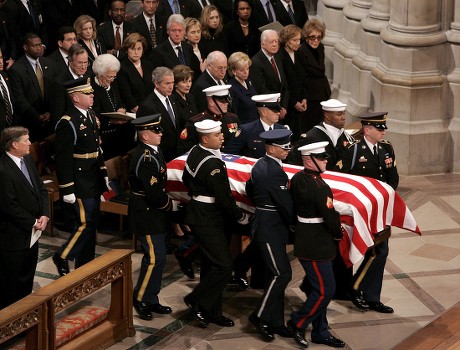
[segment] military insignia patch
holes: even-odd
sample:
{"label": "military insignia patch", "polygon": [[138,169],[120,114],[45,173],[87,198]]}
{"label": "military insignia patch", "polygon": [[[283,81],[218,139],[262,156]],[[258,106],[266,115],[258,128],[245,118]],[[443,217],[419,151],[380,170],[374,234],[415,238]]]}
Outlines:
{"label": "military insignia patch", "polygon": [[154,184],[158,183],[158,179],[155,177],[153,175],[150,181],[150,185],[154,185]]}
{"label": "military insignia patch", "polygon": [[341,160],[337,162],[336,165],[339,169],[342,169],[343,165],[342,160]]}
{"label": "military insignia patch", "polygon": [[180,136],[181,139],[187,139],[188,135],[187,128],[184,128],[181,133]]}
{"label": "military insignia patch", "polygon": [[229,123],[228,122],[227,127],[231,133],[236,133],[238,129],[238,124],[236,123]]}
{"label": "military insignia patch", "polygon": [[160,168],[160,173],[164,173],[165,172],[165,168],[161,167]]}
{"label": "military insignia patch", "polygon": [[332,198],[328,197],[327,196],[326,203],[327,208],[332,209],[333,207],[333,202]]}
{"label": "military insignia patch", "polygon": [[81,124],[79,128],[79,130],[83,130],[87,128],[84,124]]}
{"label": "military insignia patch", "polygon": [[359,162],[363,163],[361,162],[367,162],[368,160],[363,156],[361,156],[358,161]]}
{"label": "military insignia patch", "polygon": [[214,174],[219,174],[220,173],[220,169],[215,169],[209,174],[212,176],[216,175]]}

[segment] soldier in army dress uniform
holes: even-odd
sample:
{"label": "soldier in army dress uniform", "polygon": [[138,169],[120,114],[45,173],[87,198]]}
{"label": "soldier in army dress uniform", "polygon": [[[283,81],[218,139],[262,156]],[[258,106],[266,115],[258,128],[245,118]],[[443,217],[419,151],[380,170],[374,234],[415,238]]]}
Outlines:
{"label": "soldier in army dress uniform", "polygon": [[[397,170],[394,150],[390,142],[383,139],[387,127],[386,122],[387,112],[376,112],[367,114],[360,116],[363,132],[363,136],[362,140],[350,145],[341,162],[339,160],[338,167],[340,171],[356,175],[370,177],[388,183],[395,191],[399,182],[399,176]],[[388,238],[381,243],[371,248],[367,251],[364,259],[354,277],[354,283],[353,287],[357,292],[352,301],[358,308],[365,311],[372,310],[383,313],[393,313],[394,311],[391,307],[384,305],[380,300],[383,278],[384,269],[389,250],[388,245]]]}
{"label": "soldier in army dress uniform", "polygon": [[216,121],[220,121],[222,125],[223,142],[222,151],[225,152],[225,146],[235,135],[241,123],[240,120],[236,114],[228,112],[229,100],[229,90],[232,85],[217,85],[206,88],[202,91],[206,94],[207,102],[207,110],[195,116],[191,117],[180,134],[178,145],[178,153],[181,154],[185,153],[198,143],[198,139],[194,124],[197,122],[209,119]]}
{"label": "soldier in army dress uniform", "polygon": [[222,315],[222,295],[225,287],[232,275],[232,257],[229,245],[229,238],[225,233],[225,220],[230,218],[242,224],[248,224],[248,216],[236,204],[235,200],[232,196],[225,164],[221,159],[220,149],[224,141],[220,121],[206,119],[195,124],[200,143],[192,148],[188,156],[183,174],[183,181],[188,189],[191,200],[187,208],[185,223],[189,225],[199,244],[202,259],[200,281],[191,293],[183,299],[203,328],[211,322],[223,327],[234,327],[234,321]]}
{"label": "soldier in army dress uniform", "polygon": [[153,312],[161,314],[168,314],[172,312],[171,307],[160,305],[158,296],[161,286],[162,276],[166,260],[166,236],[168,232],[168,212],[177,210],[178,201],[172,200],[165,191],[167,176],[167,170],[165,160],[159,146],[162,138],[161,115],[157,114],[138,118],[132,121],[137,131],[138,139],[138,145],[133,154],[129,167],[128,178],[131,190],[130,194],[128,211],[132,228],[132,232],[136,234],[141,244],[143,255],[139,276],[133,295],[133,305],[141,319],[150,320]]}
{"label": "soldier in army dress uniform", "polygon": [[96,236],[99,220],[100,196],[108,187],[108,181],[107,172],[99,145],[100,141],[98,127],[99,122],[94,113],[90,108],[93,103],[93,91],[88,78],[81,78],[64,83],[68,95],[72,103],[64,116],[56,123],[56,153],[55,157],[59,189],[64,202],[72,205],[75,216],[74,227],[69,238],[57,251],[53,256],[53,260],[61,276],[69,273],[68,260],[75,260],[75,267],[77,268],[94,259],[95,255]]}

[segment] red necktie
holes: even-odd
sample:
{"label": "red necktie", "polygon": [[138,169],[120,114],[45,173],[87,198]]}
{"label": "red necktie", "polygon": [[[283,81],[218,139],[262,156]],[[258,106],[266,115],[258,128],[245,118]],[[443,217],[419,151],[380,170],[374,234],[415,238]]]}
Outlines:
{"label": "red necktie", "polygon": [[278,69],[277,70],[276,64],[273,56],[270,61],[272,66],[273,70],[275,73],[278,79],[280,80]]}
{"label": "red necktie", "polygon": [[118,26],[116,26],[115,41],[114,49],[116,50],[120,50],[121,48],[121,42],[120,27]]}

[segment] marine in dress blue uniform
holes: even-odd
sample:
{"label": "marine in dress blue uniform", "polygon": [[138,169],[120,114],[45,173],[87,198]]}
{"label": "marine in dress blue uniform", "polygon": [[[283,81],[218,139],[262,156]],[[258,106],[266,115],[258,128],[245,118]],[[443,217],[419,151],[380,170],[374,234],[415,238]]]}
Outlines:
{"label": "marine in dress blue uniform", "polygon": [[162,277],[166,260],[166,236],[168,232],[168,223],[167,216],[168,212],[176,210],[178,202],[170,199],[165,190],[167,178],[167,170],[165,160],[159,145],[162,137],[161,114],[156,114],[138,118],[132,121],[137,131],[138,137],[138,145],[133,154],[128,171],[128,179],[131,189],[130,193],[128,211],[132,228],[132,232],[136,234],[141,244],[143,256],[138,280],[133,293],[133,304],[141,319],[152,320],[152,312],[163,314],[168,314],[172,312],[171,307],[160,305],[158,295],[161,288]]}
{"label": "marine in dress blue uniform", "polygon": [[274,338],[274,333],[286,337],[292,337],[292,331],[285,326],[284,315],[284,292],[292,276],[290,262],[286,252],[286,245],[289,240],[289,226],[295,222],[293,199],[288,187],[288,177],[282,167],[282,162],[287,156],[291,146],[289,141],[293,131],[282,129],[265,131],[260,134],[260,139],[264,141],[266,154],[255,163],[251,172],[251,178],[246,184],[246,192],[253,202],[256,208],[251,230],[252,236],[251,244],[255,245],[258,257],[263,261],[268,276],[263,295],[255,311],[249,318],[264,340],[271,342]]}
{"label": "marine in dress blue uniform", "polygon": [[[356,175],[370,177],[387,183],[396,191],[399,181],[399,176],[397,170],[394,150],[390,142],[383,139],[387,126],[386,124],[387,112],[374,112],[360,116],[363,130],[363,139],[356,143],[350,145],[341,162],[338,162],[338,167],[340,171]],[[394,311],[391,307],[384,305],[380,300],[385,264],[389,252],[388,239],[384,239],[381,243],[375,245],[366,252],[365,257],[354,277],[354,281],[353,288],[358,292],[352,300],[357,307],[365,311],[370,309],[382,313],[393,313]]]}
{"label": "marine in dress blue uniform", "polygon": [[335,292],[335,282],[332,267],[332,261],[336,254],[335,241],[340,241],[343,235],[340,220],[340,214],[334,209],[332,192],[330,188],[321,177],[321,173],[325,171],[328,156],[324,149],[329,142],[318,142],[303,146],[298,149],[301,153],[304,165],[304,169],[294,175],[291,181],[291,189],[294,200],[298,222],[295,229],[294,254],[299,260],[306,273],[311,288],[304,303],[299,310],[292,312],[291,319],[288,323],[294,331],[294,339],[299,346],[307,347],[308,343],[305,339],[305,328],[312,323],[311,342],[336,347],[344,347],[345,343],[333,336],[328,329],[327,312],[327,307]]}
{"label": "marine in dress blue uniform", "polygon": [[61,276],[69,273],[68,260],[75,260],[76,269],[95,258],[96,232],[99,222],[100,195],[107,190],[108,179],[107,172],[99,145],[100,138],[98,128],[99,122],[90,108],[93,102],[93,90],[87,77],[66,82],[64,85],[70,98],[73,103],[62,118],[56,123],[56,153],[55,157],[58,183],[60,192],[64,202],[72,205],[75,216],[74,227],[69,238],[54,254],[53,259]]}
{"label": "marine in dress blue uniform", "polygon": [[200,281],[191,293],[184,298],[185,303],[190,307],[192,313],[201,326],[205,327],[211,322],[223,327],[230,327],[234,325],[233,321],[222,315],[222,295],[225,287],[232,275],[232,256],[230,250],[228,238],[225,233],[225,219],[237,220],[243,224],[248,224],[248,217],[236,204],[235,200],[232,196],[225,164],[221,159],[220,151],[223,141],[221,122],[208,119],[195,123],[200,143],[192,148],[188,156],[183,174],[183,181],[188,189],[191,200],[187,208],[185,223],[189,225],[198,242],[202,258],[200,277]]}
{"label": "marine in dress blue uniform", "polygon": [[262,132],[275,129],[289,129],[289,127],[278,123],[281,109],[279,102],[280,98],[280,93],[273,94],[254,95],[251,99],[255,102],[259,115],[258,119],[249,123],[240,125],[235,135],[225,147],[225,152],[230,154],[243,155],[248,157],[257,158],[257,159],[265,155],[265,147],[264,140],[258,136],[262,133]]}

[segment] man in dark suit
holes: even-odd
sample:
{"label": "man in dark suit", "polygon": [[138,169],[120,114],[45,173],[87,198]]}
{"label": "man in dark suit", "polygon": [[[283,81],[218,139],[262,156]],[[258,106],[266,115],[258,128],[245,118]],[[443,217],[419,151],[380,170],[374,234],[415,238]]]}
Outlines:
{"label": "man in dark suit", "polygon": [[[14,43],[14,38],[11,34],[8,27],[6,19],[6,14],[0,10],[0,48],[3,54],[3,58],[5,65],[5,69],[8,70],[14,62],[14,59],[18,58],[17,50],[17,46],[15,42]],[[4,5],[4,0],[0,2],[0,7]]]}
{"label": "man in dark suit", "polygon": [[168,39],[158,45],[153,51],[153,62],[155,67],[164,66],[172,69],[175,65],[184,64],[191,68],[194,72],[194,76],[197,77],[200,71],[200,63],[197,57],[194,53],[191,45],[184,41],[186,25],[183,16],[179,14],[174,14],[169,17],[167,24],[167,29]]}
{"label": "man in dark suit", "polygon": [[161,15],[156,13],[159,5],[159,0],[141,0],[141,5],[143,9],[143,12],[131,21],[132,27],[132,31],[140,34],[146,38],[147,46],[143,53],[145,58],[152,59],[152,51],[154,47],[166,39],[166,23],[167,19]]}
{"label": "man in dark suit", "polygon": [[290,262],[286,252],[286,246],[289,240],[289,226],[295,224],[294,203],[288,185],[288,177],[282,167],[282,161],[286,158],[291,147],[290,140],[293,131],[286,129],[273,129],[261,133],[260,138],[264,141],[266,154],[255,163],[251,172],[251,178],[246,184],[246,192],[253,201],[256,208],[251,230],[253,236],[251,242],[255,246],[257,254],[264,264],[266,273],[266,283],[264,287],[264,293],[254,313],[250,315],[249,320],[256,328],[264,340],[269,341],[274,340],[274,334],[289,338],[293,335],[292,331],[285,326],[284,315],[284,292],[292,276]]}
{"label": "man in dark suit", "polygon": [[271,0],[254,0],[253,3],[254,4],[253,9],[251,16],[251,20],[257,28],[261,27],[277,20],[276,14],[274,10],[274,5],[275,1]]}
{"label": "man in dark suit", "polygon": [[58,43],[57,41],[58,48],[49,55],[47,57],[56,63],[56,67],[59,76],[67,70],[69,65],[69,50],[71,46],[77,43],[76,31],[73,27],[69,26],[65,26],[60,28],[59,27],[58,35],[59,33]]}
{"label": "man in dark suit", "polygon": [[153,92],[149,94],[140,106],[136,114],[136,117],[155,114],[162,114],[161,125],[163,131],[164,139],[160,147],[167,162],[177,157],[177,144],[179,133],[182,128],[181,121],[180,110],[176,107],[175,102],[171,97],[174,87],[174,75],[171,69],[164,67],[157,67],[152,74],[152,78],[155,87]]}
{"label": "man in dark suit", "polygon": [[0,193],[0,211],[1,215],[0,226],[0,262],[3,286],[0,290],[0,309],[14,303],[32,292],[34,276],[38,259],[38,239],[41,231],[45,230],[49,220],[48,193],[29,154],[30,143],[27,129],[22,127],[11,127],[3,130],[1,134],[1,146],[4,151],[0,157],[0,182],[2,186]]}
{"label": "man in dark suit", "polygon": [[93,92],[89,78],[81,78],[76,80],[69,81],[65,85],[72,104],[56,125],[55,156],[58,183],[63,202],[72,205],[75,215],[72,232],[68,239],[53,255],[53,261],[57,268],[59,275],[63,276],[69,273],[68,260],[75,260],[75,269],[94,259],[95,255],[96,233],[99,222],[100,195],[108,189],[108,181],[107,172],[99,145],[100,138],[99,133],[99,122],[96,118],[95,113],[90,108],[93,103]]}
{"label": "man in dark suit", "polygon": [[106,48],[106,53],[112,54],[120,60],[126,55],[125,52],[121,51],[122,45],[127,36],[132,32],[130,22],[125,22],[126,4],[121,0],[113,0],[110,5],[109,14],[111,20],[100,24],[97,28],[97,38],[102,46]]}
{"label": "man in dark suit", "polygon": [[14,125],[14,98],[9,82],[8,75],[4,71],[3,55],[0,49],[0,132],[7,127]]}
{"label": "man in dark suit", "polygon": [[304,2],[301,0],[278,0],[274,2],[274,10],[276,15],[277,21],[281,23],[284,27],[292,23],[300,28],[303,28],[304,24],[308,19],[308,15],[305,6]]}
{"label": "man in dark suit", "polygon": [[225,78],[227,70],[227,58],[223,52],[218,51],[214,51],[209,53],[206,59],[206,70],[203,72],[201,74],[191,87],[191,92],[195,98],[196,105],[199,112],[205,111],[207,107],[207,101],[206,94],[202,91],[210,86],[219,85],[225,85]]}
{"label": "man in dark suit", "polygon": [[13,65],[9,71],[12,90],[15,97],[15,107],[17,118],[16,117],[17,124],[28,128],[30,132],[31,142],[40,141],[54,132],[54,122],[58,117],[53,95],[56,88],[56,82],[57,74],[54,62],[43,56],[45,50],[40,37],[33,33],[28,33],[25,38],[23,47],[25,55],[18,59]]}
{"label": "man in dark suit", "polygon": [[283,66],[281,57],[278,55],[279,45],[279,41],[277,32],[273,30],[265,30],[261,35],[261,49],[252,59],[252,63],[250,71],[250,79],[254,87],[259,94],[281,93],[280,102],[281,107],[280,116],[280,120],[283,120],[286,115],[289,97],[288,85]]}
{"label": "man in dark suit", "polygon": [[[17,46],[16,54],[20,55],[22,51],[22,45],[24,42],[25,37],[27,33],[35,33],[40,37],[45,45],[48,43],[46,27],[43,18],[42,0],[33,0],[29,1],[27,6],[22,0],[8,0],[3,5],[0,10],[5,13],[5,19],[9,32]],[[15,60],[17,57],[13,57]]]}
{"label": "man in dark suit", "polygon": [[[387,128],[386,124],[387,112],[374,112],[360,116],[363,133],[363,137],[361,141],[349,145],[348,151],[344,153],[342,161],[338,165],[340,171],[356,175],[370,177],[386,183],[396,190],[399,183],[399,175],[397,170],[394,150],[390,142],[383,139]],[[353,288],[357,294],[351,299],[355,306],[364,311],[371,310],[382,313],[393,313],[394,309],[384,304],[380,301],[384,270],[389,250],[388,238],[368,249],[362,262],[354,276],[354,283]]]}
{"label": "man in dark suit", "polygon": [[201,11],[202,9],[200,5],[194,0],[165,0],[160,2],[159,7],[157,12],[161,15],[166,18],[173,14],[181,14],[185,18],[189,17],[193,17],[199,19],[201,15]]}

